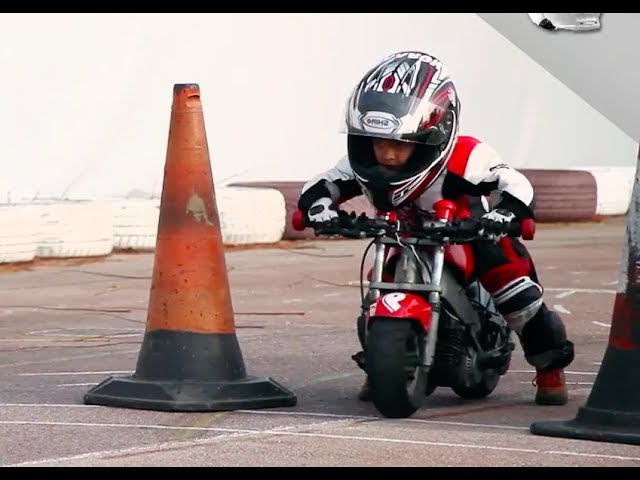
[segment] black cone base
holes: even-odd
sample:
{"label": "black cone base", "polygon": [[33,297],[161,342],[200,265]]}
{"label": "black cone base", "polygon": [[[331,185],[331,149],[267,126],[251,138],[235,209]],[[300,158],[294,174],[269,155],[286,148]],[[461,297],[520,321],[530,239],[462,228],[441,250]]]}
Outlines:
{"label": "black cone base", "polygon": [[640,445],[640,414],[635,416],[635,426],[631,423],[625,423],[624,419],[629,414],[592,409],[588,407],[580,407],[575,419],[566,421],[555,421],[537,422],[530,425],[530,433],[539,435],[605,442],[627,444]]}
{"label": "black cone base", "polygon": [[86,393],[83,401],[88,404],[128,408],[168,411],[215,411],[285,407],[295,406],[297,402],[296,396],[271,378],[258,378],[248,376],[240,380],[230,382],[176,381],[152,381],[131,377],[110,377]]}
{"label": "black cone base", "polygon": [[606,351],[592,390],[585,406],[580,407],[575,419],[564,421],[544,421],[531,424],[530,430],[532,434],[596,441],[640,445],[640,368],[637,351],[624,351],[609,345]]}
{"label": "black cone base", "polygon": [[241,351],[235,334],[205,334],[164,330],[156,330],[145,333],[135,372],[132,376],[118,376],[110,377],[88,391],[84,397],[84,403],[116,407],[169,411],[214,411],[284,407],[294,406],[297,402],[297,396],[272,379],[247,375]]}

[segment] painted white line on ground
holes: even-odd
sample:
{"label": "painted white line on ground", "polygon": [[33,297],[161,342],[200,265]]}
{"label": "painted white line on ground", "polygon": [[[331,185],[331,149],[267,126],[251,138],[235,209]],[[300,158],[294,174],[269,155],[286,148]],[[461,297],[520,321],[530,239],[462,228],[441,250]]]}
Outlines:
{"label": "painted white line on ground", "polygon": [[84,375],[101,375],[124,374],[130,374],[134,371],[65,371],[63,372],[36,372],[20,373],[16,375],[21,376],[61,376]]}
{"label": "painted white line on ground", "polygon": [[551,292],[558,292],[571,291],[575,293],[595,293],[616,294],[618,291],[611,289],[581,288],[567,287],[563,288],[559,287],[552,287],[548,288],[546,286],[543,290]]}
{"label": "painted white line on ground", "polygon": [[[41,337],[39,338],[0,338],[0,342],[5,343],[10,343],[14,342],[19,343],[38,343],[42,344],[51,343],[63,343],[72,344],[77,343],[70,340],[64,340],[60,337],[52,338]],[[106,338],[97,338],[87,338],[84,342],[107,341],[109,340]]]}
{"label": "painted white line on ground", "polygon": [[569,290],[564,292],[563,292],[556,295],[555,298],[561,299],[574,294],[575,292],[576,294],[575,290]]}
{"label": "painted white line on ground", "polygon": [[187,441],[181,441],[157,443],[148,445],[141,447],[132,447],[128,448],[98,451],[82,454],[49,458],[12,464],[0,465],[4,467],[25,467],[46,464],[59,464],[66,462],[89,459],[110,458],[121,456],[129,456],[139,454],[143,454],[150,451],[161,451],[171,449],[184,448],[213,443],[217,441],[246,436],[251,434],[241,433],[243,434],[231,434]]}
{"label": "painted white line on ground", "polygon": [[639,457],[631,457],[619,455],[600,454],[592,453],[581,452],[565,451],[557,451],[554,450],[545,452],[552,455],[559,455],[576,456],[592,458],[616,459],[621,460],[639,460]]}
{"label": "painted white line on ground", "polygon": [[86,327],[82,327],[70,328],[64,328],[44,329],[29,331],[28,334],[31,335],[40,335],[44,334],[48,335],[53,334],[53,336],[84,336],[86,335],[74,334],[70,334],[62,333],[68,330],[72,330],[87,331],[91,330],[108,331],[114,331],[118,332],[125,331],[131,331],[140,332],[141,328],[129,327],[102,327],[90,326]]}
{"label": "painted white line on ground", "polygon": [[[457,426],[464,426],[478,428],[486,428],[516,430],[528,430],[528,427],[524,427],[511,425],[491,424],[467,422],[460,422],[411,418],[390,420],[379,416],[367,415],[359,415],[337,414],[317,412],[284,411],[272,410],[260,410],[240,409],[232,413],[242,413],[264,415],[282,416],[297,417],[295,416],[306,417],[331,418],[341,420],[365,420],[378,421],[382,420],[402,422],[428,423]],[[107,408],[99,405],[71,404],[49,404],[27,403],[0,403],[0,407],[5,408],[15,407],[38,408]]]}
{"label": "painted white line on ground", "polygon": [[[325,434],[317,432],[304,432],[286,431],[286,428],[311,428],[313,425],[297,425],[293,427],[286,427],[267,430],[260,430],[202,427],[185,427],[162,425],[112,424],[69,422],[44,422],[0,421],[1,424],[46,425],[68,426],[75,427],[82,426],[94,428],[102,427],[109,428],[123,428],[187,430],[213,431],[249,435],[275,435],[335,440],[398,444],[443,447],[477,450],[499,451],[548,455],[561,455],[580,456],[590,458],[596,458],[626,460],[640,461],[640,457],[569,451],[549,450],[530,448],[505,447],[496,445],[431,441],[353,435]],[[61,457],[44,460],[40,460],[4,466],[22,466],[66,461],[87,458],[99,458],[103,456],[115,457],[116,455],[142,453],[150,449],[159,450],[158,444],[151,447],[139,447],[135,452],[131,449],[102,452],[94,452],[80,456]],[[188,447],[228,439],[234,437],[226,436],[226,438],[215,437],[184,442],[179,442],[180,446]],[[162,444],[168,448],[175,448],[178,442],[169,442]],[[326,424],[334,424],[337,422],[322,422]]]}
{"label": "painted white line on ground", "polygon": [[603,327],[608,328],[610,328],[610,324],[600,322],[596,321],[592,321],[593,324]]}
{"label": "painted white line on ground", "polygon": [[456,426],[462,426],[478,428],[506,429],[509,430],[529,430],[529,427],[524,427],[511,425],[493,424],[466,422],[461,422],[437,420],[412,418],[396,419],[388,419],[378,416],[361,416],[351,415],[309,412],[300,412],[294,411],[290,412],[280,411],[258,410],[239,410],[236,412],[243,413],[265,415],[298,416],[324,417],[360,420],[367,420],[393,422],[423,423]]}
{"label": "painted white line on ground", "polygon": [[438,425],[468,427],[481,428],[496,429],[529,431],[529,427],[518,426],[512,425],[492,424],[469,422],[461,422],[438,420],[411,418],[406,419],[401,419],[400,422],[417,423],[434,424]]}
{"label": "painted white line on ground", "polygon": [[[200,439],[196,439],[185,441],[172,441],[148,445],[144,446],[93,452],[83,454],[29,461],[8,465],[2,465],[7,467],[18,466],[29,466],[50,463],[58,463],[69,461],[96,458],[111,457],[140,454],[178,448],[187,448],[200,445],[213,443],[224,440],[232,439],[260,434],[269,434],[271,430],[252,430],[248,431],[238,430],[238,432]],[[277,428],[277,430],[282,431],[293,429],[316,427],[331,424],[341,423],[336,421],[330,422],[325,421],[318,423]]]}
{"label": "painted white line on ground", "polygon": [[116,350],[105,352],[96,353],[81,355],[61,357],[56,358],[22,361],[4,364],[0,364],[0,368],[7,368],[31,365],[46,364],[56,363],[68,361],[72,361],[97,358],[116,355],[121,356],[129,354],[139,354],[139,348],[132,350],[126,350],[122,351]]}
{"label": "painted white line on ground", "polygon": [[571,314],[571,312],[559,304],[555,304],[552,308],[556,311],[565,314]]}
{"label": "painted white line on ground", "polygon": [[582,388],[570,390],[569,391],[570,394],[590,394],[592,390],[591,386],[590,388]]}
{"label": "painted white line on ground", "polygon": [[[387,419],[380,416],[364,415],[337,414],[318,412],[284,411],[272,410],[261,410],[241,409],[228,413],[237,413],[254,414],[266,416],[311,417],[324,418],[330,418],[340,420],[359,420],[397,422],[419,423],[476,428],[501,429],[506,430],[524,430],[528,431],[529,427],[510,425],[452,421],[429,419],[410,418],[400,419]],[[6,408],[15,407],[26,407],[35,408],[42,407],[63,408],[67,407],[74,408],[106,408],[98,405],[70,404],[1,403],[0,407]]]}
{"label": "painted white line on ground", "polygon": [[240,413],[281,416],[301,416],[327,418],[329,418],[363,420],[379,420],[381,417],[366,415],[359,415],[337,414],[317,412],[280,411],[276,410],[261,410],[241,409],[234,412]]}
{"label": "painted white line on ground", "polygon": [[[0,420],[0,424],[11,425],[53,426],[74,427],[84,427],[117,428],[162,430],[198,431],[211,432],[234,433],[264,433],[267,431],[256,429],[242,429],[236,428],[214,427],[185,426],[175,425],[149,424],[111,423],[89,422],[40,421],[30,420]],[[331,422],[321,422],[322,425],[329,423],[333,424],[340,423],[339,419]],[[310,425],[296,425],[295,428],[309,428]],[[293,427],[278,427],[277,430],[285,430]]]}
{"label": "painted white line on ground", "polygon": [[612,285],[616,285],[618,284],[618,280],[613,280],[615,281],[603,283],[603,285],[608,286]]}
{"label": "painted white line on ground", "polygon": [[348,373],[343,373],[325,376],[319,377],[313,377],[308,381],[297,385],[293,389],[299,389],[306,388],[310,386],[314,386],[318,384],[351,377],[359,374],[359,372],[352,372]]}
{"label": "painted white line on ground", "polygon": [[0,407],[11,408],[11,407],[20,408],[103,408],[103,406],[97,405],[75,404],[59,404],[51,403],[53,404],[41,403],[0,403]]}
{"label": "painted white line on ground", "polygon": [[479,444],[426,441],[403,439],[397,439],[381,437],[373,437],[349,435],[328,434],[297,432],[272,432],[276,435],[304,436],[308,437],[338,440],[349,440],[417,445],[451,447],[456,448],[504,451],[539,454],[546,455],[550,454],[557,455],[565,455],[580,456],[590,458],[598,458],[639,461],[640,457],[636,457],[617,455],[601,454],[597,454],[586,452],[562,451],[552,451],[541,449],[527,448],[505,447],[493,445]]}
{"label": "painted white line on ground", "polygon": [[61,387],[65,387],[84,386],[91,386],[96,385],[96,382],[90,382],[86,383],[72,383],[58,384],[55,386]]}

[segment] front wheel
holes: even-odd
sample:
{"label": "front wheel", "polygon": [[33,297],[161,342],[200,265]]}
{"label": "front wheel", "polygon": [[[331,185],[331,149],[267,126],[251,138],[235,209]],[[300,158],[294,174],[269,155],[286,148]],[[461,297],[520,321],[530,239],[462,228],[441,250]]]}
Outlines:
{"label": "front wheel", "polygon": [[427,337],[415,327],[415,322],[407,320],[377,318],[372,320],[372,324],[367,335],[366,366],[373,404],[382,415],[389,418],[405,418],[411,416],[421,406],[427,387],[427,376],[420,367],[423,343]]}

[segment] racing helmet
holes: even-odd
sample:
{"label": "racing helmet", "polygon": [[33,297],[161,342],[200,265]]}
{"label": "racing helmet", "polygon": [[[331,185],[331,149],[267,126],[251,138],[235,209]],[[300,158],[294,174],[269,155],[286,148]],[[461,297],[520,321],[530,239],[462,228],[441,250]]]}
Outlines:
{"label": "racing helmet", "polygon": [[[458,136],[459,126],[460,104],[456,87],[444,64],[434,56],[420,51],[404,51],[390,55],[371,68],[357,84],[348,99],[340,131],[347,134],[347,149],[349,162],[358,183],[375,208],[386,211],[396,209],[416,199],[443,173],[451,157]],[[399,170],[387,168],[376,161],[373,148],[373,137],[415,143],[416,147],[403,168]]]}

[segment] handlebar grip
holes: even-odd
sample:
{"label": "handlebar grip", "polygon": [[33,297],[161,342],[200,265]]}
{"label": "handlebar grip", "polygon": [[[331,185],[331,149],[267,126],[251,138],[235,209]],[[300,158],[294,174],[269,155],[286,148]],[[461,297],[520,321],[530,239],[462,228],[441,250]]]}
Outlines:
{"label": "handlebar grip", "polygon": [[291,224],[296,231],[303,231],[306,227],[304,219],[304,215],[302,211],[298,210],[294,210],[292,214],[291,220]]}
{"label": "handlebar grip", "polygon": [[535,222],[531,219],[524,219],[519,222],[515,222],[508,224],[507,229],[507,235],[514,237],[520,237],[524,240],[531,240],[534,238],[535,230]]}
{"label": "handlebar grip", "polygon": [[520,225],[521,237],[525,240],[533,240],[535,235],[535,220],[528,218],[521,220]]}

